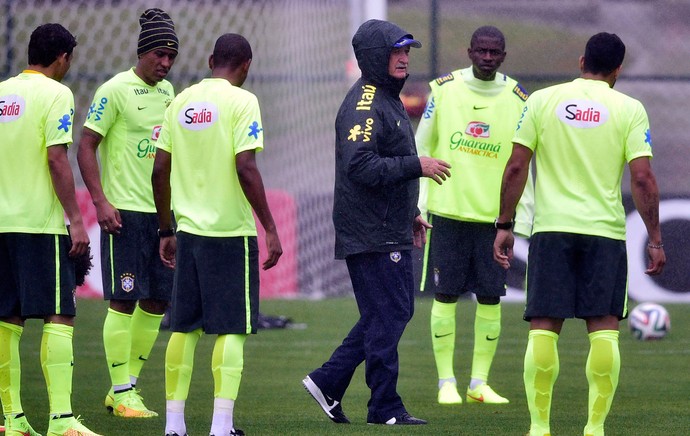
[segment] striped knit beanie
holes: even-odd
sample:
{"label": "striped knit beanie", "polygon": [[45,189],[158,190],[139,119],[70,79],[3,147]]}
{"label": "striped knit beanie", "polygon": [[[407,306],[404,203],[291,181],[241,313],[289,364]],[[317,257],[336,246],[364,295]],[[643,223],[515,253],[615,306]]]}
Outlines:
{"label": "striped knit beanie", "polygon": [[174,28],[174,24],[169,15],[164,11],[158,8],[149,8],[140,17],[139,21],[141,26],[141,30],[138,41],[137,54],[139,56],[158,48],[168,48],[178,52],[179,42]]}

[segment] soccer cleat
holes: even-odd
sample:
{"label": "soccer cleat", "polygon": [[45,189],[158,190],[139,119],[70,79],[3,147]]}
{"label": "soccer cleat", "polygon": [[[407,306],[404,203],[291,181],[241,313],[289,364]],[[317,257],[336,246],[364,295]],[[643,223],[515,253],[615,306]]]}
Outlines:
{"label": "soccer cleat", "polygon": [[457,390],[457,386],[455,382],[447,381],[442,384],[442,385],[438,393],[438,403],[446,405],[462,404],[462,399]]}
{"label": "soccer cleat", "polygon": [[410,415],[410,414],[406,412],[401,415],[397,417],[390,418],[390,419],[384,422],[368,422],[368,424],[373,424],[396,425],[426,425],[427,421],[422,419],[416,418]]}
{"label": "soccer cleat", "polygon": [[70,414],[66,416],[56,417],[51,418],[48,431],[47,436],[103,436],[92,431],[82,424],[79,418],[76,418]]}
{"label": "soccer cleat", "polygon": [[143,402],[141,397],[135,389],[131,389],[123,392],[115,394],[113,399],[112,410],[114,416],[126,418],[151,418],[159,415],[154,411],[147,409]]}
{"label": "soccer cleat", "polygon": [[487,384],[483,383],[476,388],[471,390],[468,386],[466,397],[467,403],[503,404],[509,403],[509,400],[499,395]]}
{"label": "soccer cleat", "polygon": [[14,416],[8,415],[5,418],[5,429],[4,427],[5,436],[41,436],[41,434],[35,431],[28,422],[26,418],[23,413],[21,413]]}
{"label": "soccer cleat", "polygon": [[[229,433],[221,435],[222,436],[245,436],[245,433],[240,429],[232,428]],[[209,436],[216,436],[213,434],[209,434]]]}
{"label": "soccer cleat", "polygon": [[343,411],[340,402],[324,394],[321,390],[312,380],[308,375],[302,381],[303,386],[319,405],[329,418],[336,423],[349,423],[349,420]]}
{"label": "soccer cleat", "polygon": [[104,401],[104,405],[109,412],[113,412],[114,397],[114,393],[112,387],[106,396]]}
{"label": "soccer cleat", "polygon": [[[173,432],[166,433],[165,436],[182,436],[177,433],[173,431]],[[188,436],[186,432],[183,436]]]}

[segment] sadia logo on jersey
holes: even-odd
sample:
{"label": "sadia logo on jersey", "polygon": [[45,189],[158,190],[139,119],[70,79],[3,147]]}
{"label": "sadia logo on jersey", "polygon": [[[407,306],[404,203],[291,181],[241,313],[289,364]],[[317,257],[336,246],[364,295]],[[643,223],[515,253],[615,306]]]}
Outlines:
{"label": "sadia logo on jersey", "polygon": [[569,100],[560,103],[556,109],[556,115],[564,123],[577,128],[594,128],[602,125],[608,120],[609,114],[608,109],[602,104],[596,101],[578,100]]}
{"label": "sadia logo on jersey", "polygon": [[5,123],[17,120],[23,114],[25,107],[25,100],[21,96],[15,95],[0,96],[0,123]]}
{"label": "sadia logo on jersey", "polygon": [[468,124],[466,128],[465,133],[472,136],[476,138],[490,138],[490,125],[486,123],[477,121],[473,121]]}
{"label": "sadia logo on jersey", "polygon": [[199,102],[197,103],[192,103],[183,108],[178,115],[178,121],[183,128],[190,130],[203,130],[209,127],[218,120],[218,109],[216,105],[210,102]]}

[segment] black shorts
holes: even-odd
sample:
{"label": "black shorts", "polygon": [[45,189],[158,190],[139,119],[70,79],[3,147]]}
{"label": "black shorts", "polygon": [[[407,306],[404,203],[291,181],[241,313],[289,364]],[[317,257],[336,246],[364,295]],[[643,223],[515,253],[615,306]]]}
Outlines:
{"label": "black shorts", "polygon": [[170,301],[171,297],[174,271],[164,266],[159,255],[158,221],[156,213],[146,213],[120,210],[122,225],[119,235],[113,235],[101,232],[101,265],[104,300],[129,300],[154,299],[166,301]]}
{"label": "black shorts", "polygon": [[427,245],[425,251],[422,279],[422,290],[445,294],[458,295],[469,291],[479,296],[498,297],[506,295],[506,271],[493,260],[493,248],[496,232],[493,224],[461,221],[450,219],[431,214],[429,220],[433,227],[428,233]]}
{"label": "black shorts", "polygon": [[14,233],[0,233],[0,318],[18,316],[25,318],[43,318],[50,315],[59,315],[74,316],[76,312],[75,290],[76,292],[75,264],[69,256],[70,238],[66,235]]}
{"label": "black shorts", "polygon": [[176,262],[171,314],[171,332],[190,332],[200,328],[207,334],[243,334],[256,333],[259,307],[259,267],[257,237],[205,237],[178,231],[177,242]]}
{"label": "black shorts", "polygon": [[526,321],[534,317],[569,318],[582,318],[611,315],[622,319],[627,317],[627,258],[625,241],[596,236],[555,232],[546,232],[533,235],[529,246],[527,281],[527,302],[524,317]]}

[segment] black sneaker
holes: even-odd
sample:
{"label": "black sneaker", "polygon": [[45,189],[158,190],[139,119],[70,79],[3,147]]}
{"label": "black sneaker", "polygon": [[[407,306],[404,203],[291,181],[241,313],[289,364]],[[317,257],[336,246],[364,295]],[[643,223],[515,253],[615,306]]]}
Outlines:
{"label": "black sneaker", "polygon": [[396,425],[426,425],[427,421],[422,419],[416,418],[410,415],[410,414],[406,412],[401,415],[396,417],[391,418],[384,422],[368,422],[368,424],[373,424]]}
{"label": "black sneaker", "polygon": [[302,383],[304,387],[331,420],[336,423],[351,423],[344,413],[341,406],[340,402],[331,398],[323,393],[317,385],[312,380],[309,376],[306,376]]}
{"label": "black sneaker", "polygon": [[[233,428],[228,435],[229,436],[244,436],[245,434],[241,429]],[[209,434],[209,436],[216,436],[213,434]],[[185,436],[187,436],[186,434]]]}

